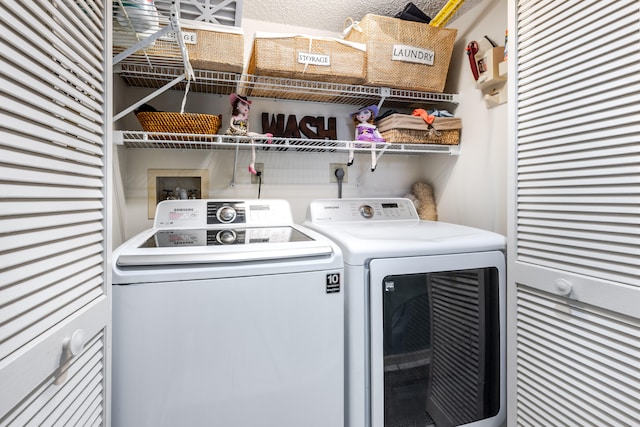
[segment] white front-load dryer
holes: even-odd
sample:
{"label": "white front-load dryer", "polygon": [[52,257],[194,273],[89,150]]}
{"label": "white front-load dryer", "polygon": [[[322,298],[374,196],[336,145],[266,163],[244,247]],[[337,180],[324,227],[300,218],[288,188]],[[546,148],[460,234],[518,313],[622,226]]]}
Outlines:
{"label": "white front-load dryer", "polygon": [[310,204],[304,225],[330,238],[342,249],[345,265],[345,391],[346,425],[351,427],[434,426],[499,426],[505,423],[505,237],[495,233],[448,223],[420,220],[412,201],[402,198],[316,200]]}

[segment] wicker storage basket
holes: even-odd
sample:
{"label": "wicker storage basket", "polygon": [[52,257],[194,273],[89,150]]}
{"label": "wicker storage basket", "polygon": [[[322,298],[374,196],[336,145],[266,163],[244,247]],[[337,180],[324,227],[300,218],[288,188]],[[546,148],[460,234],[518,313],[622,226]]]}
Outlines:
{"label": "wicker storage basket", "polygon": [[325,37],[315,37],[300,35],[291,35],[260,33],[256,33],[247,72],[254,75],[308,80],[349,84],[364,84],[366,74],[366,49],[364,45],[359,43],[345,42],[344,40]]}
{"label": "wicker storage basket", "polygon": [[421,117],[403,114],[393,114],[382,119],[377,123],[378,129],[385,140],[391,143],[435,144],[448,145],[458,145],[460,138],[460,134],[462,126],[461,119],[457,118],[444,118],[436,117],[432,125],[439,134],[439,136],[434,135],[434,133],[429,131],[429,127]]}
{"label": "wicker storage basket", "polygon": [[[244,35],[240,28],[211,24],[192,22],[184,23],[182,30],[185,39],[187,40],[186,45],[192,67],[195,69],[212,70],[225,72],[242,73],[244,66]],[[189,42],[190,38],[195,33],[197,40],[195,44]]]}
{"label": "wicker storage basket", "polygon": [[198,134],[216,134],[220,128],[221,122],[221,116],[193,113],[165,112],[138,112],[136,116],[146,132],[173,133]]}
{"label": "wicker storage basket", "polygon": [[[193,21],[180,20],[181,29],[192,67],[196,69],[225,72],[242,73],[244,65],[244,38],[243,31],[239,28]],[[165,37],[157,40],[144,51],[138,51],[132,56],[142,56],[139,61],[144,64],[146,60],[144,53],[152,57],[152,63],[163,64],[162,58],[166,58],[174,61],[181,59],[181,54],[177,43],[170,37]],[[114,53],[118,53],[124,50],[136,42],[133,33],[127,33],[114,19]]]}
{"label": "wicker storage basket", "polygon": [[372,85],[440,93],[444,91],[448,70],[457,33],[456,29],[434,27],[426,24],[370,14],[366,14],[359,23],[352,24],[344,39],[366,44],[367,52],[367,84]]}

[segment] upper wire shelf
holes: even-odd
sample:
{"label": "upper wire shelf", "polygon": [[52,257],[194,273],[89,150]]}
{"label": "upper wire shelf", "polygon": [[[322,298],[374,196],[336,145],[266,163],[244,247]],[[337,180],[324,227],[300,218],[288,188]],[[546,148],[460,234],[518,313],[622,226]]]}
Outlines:
{"label": "upper wire shelf", "polygon": [[[413,105],[422,107],[426,105],[444,103],[459,104],[459,94],[432,93],[409,90],[304,80],[194,69],[194,79],[190,84],[189,91],[226,95],[235,92],[257,98],[280,99],[354,105],[363,105],[367,103],[378,103],[381,99],[387,107],[404,107],[409,108]],[[151,68],[144,65],[123,62],[113,70],[120,75],[129,86],[159,88],[172,81],[183,73],[183,69],[177,67],[155,66]],[[175,84],[174,89],[183,90],[187,82]]]}

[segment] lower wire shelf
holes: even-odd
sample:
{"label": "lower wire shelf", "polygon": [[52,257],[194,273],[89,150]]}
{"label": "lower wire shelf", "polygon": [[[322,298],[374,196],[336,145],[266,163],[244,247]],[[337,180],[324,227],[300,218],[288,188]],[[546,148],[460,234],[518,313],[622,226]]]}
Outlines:
{"label": "lower wire shelf", "polygon": [[[353,149],[355,153],[370,153],[372,144],[357,141],[335,140],[326,140],[274,137],[269,140],[258,136],[253,138],[238,136],[165,133],[157,133],[138,131],[114,131],[114,143],[124,146],[128,149],[160,149],[183,150],[205,150],[224,149],[229,150],[248,149],[252,147],[275,151],[308,152],[348,152]],[[384,143],[375,143],[375,149],[378,153],[414,155],[419,154],[437,153],[455,155],[460,155],[460,145],[425,144],[386,142]]]}

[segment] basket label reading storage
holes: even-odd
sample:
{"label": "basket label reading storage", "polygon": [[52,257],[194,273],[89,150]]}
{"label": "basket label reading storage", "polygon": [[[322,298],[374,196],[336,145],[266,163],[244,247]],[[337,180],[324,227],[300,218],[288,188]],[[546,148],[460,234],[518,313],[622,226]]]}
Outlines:
{"label": "basket label reading storage", "polygon": [[301,35],[290,35],[263,33],[256,33],[247,72],[254,75],[350,84],[361,84],[365,83],[366,67],[366,49],[364,44],[350,42],[339,39],[327,37],[316,37]]}

